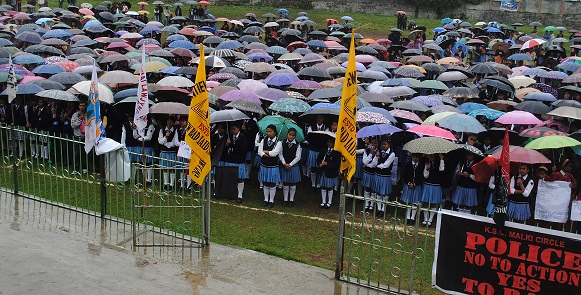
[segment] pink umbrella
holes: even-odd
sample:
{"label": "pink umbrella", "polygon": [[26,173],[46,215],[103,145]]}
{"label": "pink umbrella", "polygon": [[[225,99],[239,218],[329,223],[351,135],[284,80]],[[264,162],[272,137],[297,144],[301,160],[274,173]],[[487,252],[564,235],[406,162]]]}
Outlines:
{"label": "pink umbrella", "polygon": [[238,83],[237,87],[241,90],[250,92],[255,93],[259,90],[268,88],[268,86],[262,82],[261,82],[257,80],[245,79]]}
{"label": "pink umbrella", "polygon": [[417,125],[407,130],[411,132],[418,134],[441,138],[450,140],[455,141],[456,137],[449,131],[436,126],[426,125]]}
{"label": "pink umbrella", "polygon": [[356,55],[355,60],[356,58],[356,62],[365,63],[371,63],[379,60],[375,57],[370,55]]}
{"label": "pink umbrella", "polygon": [[18,13],[14,15],[13,19],[16,20],[28,20],[32,19],[28,16],[28,14],[22,12],[18,12]]}
{"label": "pink umbrella", "polygon": [[36,76],[23,76],[23,77],[19,82],[19,84],[26,84],[36,80],[45,80],[45,78],[44,77]]}
{"label": "pink umbrella", "polygon": [[520,51],[530,48],[546,43],[546,40],[536,38],[527,41],[524,43],[523,44]]}
{"label": "pink umbrella", "polygon": [[210,89],[212,89],[220,85],[220,83],[216,81],[207,81],[206,83],[206,87]]}
{"label": "pink umbrella", "polygon": [[113,42],[109,44],[106,49],[109,50],[116,48],[121,48],[125,49],[129,51],[132,51],[136,49],[127,43],[125,42]]}
{"label": "pink umbrella", "polygon": [[[510,162],[520,163],[533,164],[541,163],[550,164],[552,160],[550,160],[536,150],[528,149],[521,147],[511,145],[509,149],[510,157]],[[502,149],[499,149],[498,151],[491,155],[493,158],[500,159]]]}
{"label": "pink umbrella", "polygon": [[540,126],[545,126],[549,127],[549,128],[553,126],[557,126],[558,130],[564,132],[569,132],[569,127],[559,121],[555,120],[546,120],[548,121],[543,121],[543,122],[537,125],[537,127]]}
{"label": "pink umbrella", "polygon": [[419,116],[409,111],[402,110],[398,109],[393,110],[389,111],[394,117],[396,117],[420,123],[424,123],[423,122],[419,117]]}
{"label": "pink umbrella", "polygon": [[295,82],[289,87],[296,89],[306,89],[310,90],[321,89],[322,87],[318,82],[310,80],[300,80]]}
{"label": "pink umbrella", "polygon": [[65,61],[62,61],[55,63],[57,65],[64,69],[64,70],[68,72],[72,72],[72,71],[81,66],[77,63],[72,61],[67,60],[63,60]]}
{"label": "pink umbrella", "polygon": [[231,90],[220,96],[221,100],[230,102],[235,101],[239,99],[244,99],[256,102],[259,104],[262,104],[259,97],[255,94],[251,92],[247,91],[237,90]]}
{"label": "pink umbrella", "polygon": [[82,14],[87,15],[93,16],[94,15],[93,11],[89,10],[91,9],[84,8],[80,8],[78,12]]}
{"label": "pink umbrella", "polygon": [[498,118],[495,122],[497,123],[506,124],[533,125],[537,125],[543,122],[537,118],[532,114],[528,112],[522,111],[512,111],[505,114]]}
{"label": "pink umbrella", "polygon": [[147,26],[152,26],[161,27],[165,26],[161,23],[156,21],[149,21],[147,24]]}
{"label": "pink umbrella", "polygon": [[145,52],[148,54],[152,54],[150,53],[156,50],[162,49],[159,45],[153,44],[147,44],[142,46],[145,46]]}

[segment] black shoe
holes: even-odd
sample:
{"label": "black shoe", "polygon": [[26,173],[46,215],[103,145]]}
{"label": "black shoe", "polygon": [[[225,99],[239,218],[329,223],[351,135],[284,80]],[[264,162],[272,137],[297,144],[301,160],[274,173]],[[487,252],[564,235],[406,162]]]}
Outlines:
{"label": "black shoe", "polygon": [[322,204],[318,207],[321,208],[325,208],[325,204]]}
{"label": "black shoe", "polygon": [[268,202],[266,201],[263,202],[263,207],[267,207],[268,206]]}
{"label": "black shoe", "polygon": [[377,211],[376,216],[379,217],[384,217],[385,213],[384,215],[384,211]]}
{"label": "black shoe", "polygon": [[331,205],[332,204],[327,203],[325,206],[325,209],[330,209]]}
{"label": "black shoe", "polygon": [[240,204],[244,201],[243,200],[242,198],[237,198],[237,203]]}
{"label": "black shoe", "polygon": [[317,192],[317,188],[316,187],[312,187],[312,191],[311,189],[312,192]]}
{"label": "black shoe", "polygon": [[292,201],[289,202],[289,207],[294,207],[294,202]]}
{"label": "black shoe", "polygon": [[273,208],[274,204],[273,202],[269,202],[268,205],[269,208]]}
{"label": "black shoe", "polygon": [[165,184],[163,186],[163,190],[167,191],[171,190],[170,189],[169,185]]}
{"label": "black shoe", "polygon": [[289,206],[288,205],[288,201],[284,201],[282,206],[285,207]]}

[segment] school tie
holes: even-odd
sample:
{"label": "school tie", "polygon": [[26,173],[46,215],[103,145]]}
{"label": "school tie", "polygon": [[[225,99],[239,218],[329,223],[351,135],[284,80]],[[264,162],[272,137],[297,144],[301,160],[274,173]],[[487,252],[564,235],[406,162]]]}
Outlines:
{"label": "school tie", "polygon": [[268,143],[269,146],[272,145],[273,141],[270,139],[269,138]]}
{"label": "school tie", "polygon": [[237,141],[238,135],[234,135],[233,140],[235,143]]}
{"label": "school tie", "polygon": [[332,151],[332,148],[328,148],[327,155],[330,155]]}
{"label": "school tie", "polygon": [[288,142],[288,148],[291,148],[293,144],[292,142]]}

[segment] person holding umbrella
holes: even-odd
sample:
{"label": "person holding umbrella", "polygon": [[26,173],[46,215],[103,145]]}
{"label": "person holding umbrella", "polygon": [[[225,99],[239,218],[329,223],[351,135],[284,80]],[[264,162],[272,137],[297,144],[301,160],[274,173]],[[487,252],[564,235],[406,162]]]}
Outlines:
{"label": "person holding umbrella", "polygon": [[[391,175],[392,167],[396,158],[395,153],[391,150],[390,145],[390,139],[384,137],[381,141],[381,149],[376,152],[377,161],[377,165],[375,169],[375,183],[374,190],[376,194],[376,200],[383,201],[387,201],[388,198],[392,191],[392,186]],[[382,217],[384,216],[385,207],[385,203],[381,202],[378,205],[377,216]]]}
{"label": "person holding umbrella", "polygon": [[237,122],[230,125],[230,133],[225,144],[225,152],[222,156],[221,165],[238,167],[238,180],[237,189],[238,191],[237,202],[242,204],[244,185],[244,181],[249,178],[246,166],[246,158],[248,145],[246,136],[240,132],[240,126]]}
{"label": "person holding umbrella", "polygon": [[[408,161],[404,164],[401,177],[402,177],[403,192],[400,200],[406,204],[417,204],[420,200],[421,195],[422,197],[422,190],[423,174],[421,170],[421,166],[419,162],[420,158],[420,154],[415,153],[411,157],[411,161]],[[406,210],[406,218],[407,224],[413,224],[415,220],[416,209],[408,208]]]}
{"label": "person holding umbrella", "polygon": [[276,192],[276,184],[281,181],[279,166],[279,155],[282,151],[282,143],[277,138],[277,130],[275,125],[272,124],[267,126],[266,131],[266,137],[262,139],[258,147],[258,154],[261,158],[260,164],[260,168],[258,176],[259,180],[263,182],[264,201],[263,206],[272,208],[274,204],[274,199]]}
{"label": "person holding umbrella", "polygon": [[295,140],[297,131],[295,128],[290,128],[287,134],[287,138],[282,143],[282,152],[279,154],[281,179],[283,183],[283,198],[284,200],[283,207],[289,206],[294,208],[294,198],[296,191],[296,185],[301,179],[301,173],[299,168],[299,164],[302,152],[300,144]]}
{"label": "person holding umbrella", "polygon": [[507,217],[520,221],[527,221],[531,216],[529,200],[529,196],[534,186],[532,178],[529,174],[530,170],[528,164],[521,163],[519,167],[519,174],[511,178],[509,191],[513,194],[508,195],[509,201],[507,207]]}
{"label": "person holding umbrella", "polygon": [[[441,184],[445,176],[445,163],[443,154],[439,154],[439,161],[437,161],[436,156],[433,154],[427,156],[427,160],[424,166],[424,173],[423,171],[424,182],[422,189],[421,200],[423,204],[424,208],[429,208],[436,209],[438,205],[442,202],[442,198],[443,194]],[[436,213],[425,210],[424,213],[424,220],[422,224],[425,225],[430,226],[433,221],[434,214]]]}
{"label": "person holding umbrella", "polygon": [[170,169],[176,166],[177,158],[177,153],[179,145],[177,129],[174,127],[175,121],[175,117],[171,116],[168,116],[165,127],[160,129],[158,133],[158,141],[160,150],[161,166],[168,169],[163,171],[163,189],[172,191],[173,190],[176,177],[175,170]]}
{"label": "person holding umbrella", "polygon": [[340,163],[341,163],[341,154],[337,151],[334,150],[335,138],[328,137],[326,142],[327,146],[327,149],[318,154],[317,161],[318,166],[321,170],[319,184],[321,188],[322,203],[320,204],[320,208],[329,209],[331,206],[334,188],[338,180]]}
{"label": "person holding umbrella", "polygon": [[364,193],[363,193],[365,201],[364,207],[366,212],[372,212],[373,210],[375,197],[373,192],[375,168],[377,165],[378,158],[375,157],[376,153],[377,144],[377,140],[372,137],[365,140],[367,145],[363,154],[362,163],[363,161],[363,173],[361,182],[364,188]]}
{"label": "person holding umbrella", "polygon": [[471,208],[478,205],[477,192],[478,183],[475,181],[475,177],[471,167],[475,164],[475,154],[467,151],[465,160],[458,164],[456,171],[458,177],[457,186],[452,199],[453,203],[457,206],[458,211],[466,213],[471,213]]}

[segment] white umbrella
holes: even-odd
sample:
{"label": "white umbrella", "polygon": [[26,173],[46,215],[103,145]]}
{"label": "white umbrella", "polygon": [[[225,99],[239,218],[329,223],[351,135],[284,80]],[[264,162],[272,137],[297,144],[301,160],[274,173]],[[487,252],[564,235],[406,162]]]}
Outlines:
{"label": "white umbrella", "polygon": [[155,114],[166,114],[187,115],[189,112],[189,107],[186,105],[182,103],[174,102],[162,102],[155,104],[150,107],[150,113]]}
{"label": "white umbrella", "polygon": [[176,87],[181,88],[188,87],[192,87],[195,85],[194,84],[191,80],[184,77],[178,76],[169,76],[162,79],[156,83],[158,85],[164,87]]}
{"label": "white umbrella", "polygon": [[526,76],[518,75],[520,76],[515,76],[508,79],[514,86],[516,88],[522,88],[527,87],[532,84],[536,83],[536,80]]}
{"label": "white umbrella", "polygon": [[[114,102],[113,93],[107,85],[100,83],[98,85],[99,96],[99,100],[106,103],[113,104]],[[80,93],[88,96],[90,91],[91,85],[91,81],[84,81],[74,84],[71,88],[73,89]]]}

